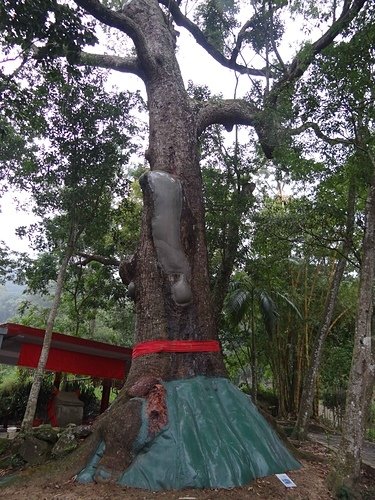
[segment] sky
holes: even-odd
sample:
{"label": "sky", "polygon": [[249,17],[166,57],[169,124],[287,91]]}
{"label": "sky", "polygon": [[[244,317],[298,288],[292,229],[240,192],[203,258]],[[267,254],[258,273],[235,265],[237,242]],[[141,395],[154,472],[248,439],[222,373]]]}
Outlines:
{"label": "sky", "polygon": [[4,241],[11,250],[22,252],[30,252],[29,241],[25,238],[21,239],[16,236],[16,229],[20,226],[27,226],[33,223],[35,223],[36,219],[30,209],[22,210],[17,210],[17,200],[26,198],[24,194],[8,193],[1,197],[0,205],[1,209],[0,216],[0,240]]}

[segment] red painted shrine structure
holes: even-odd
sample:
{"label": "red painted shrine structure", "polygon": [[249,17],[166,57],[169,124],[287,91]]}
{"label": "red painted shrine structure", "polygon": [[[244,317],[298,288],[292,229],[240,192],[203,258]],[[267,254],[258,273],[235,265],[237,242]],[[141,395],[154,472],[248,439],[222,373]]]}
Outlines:
{"label": "red painted shrine structure", "polygon": [[[45,370],[58,374],[62,372],[93,377],[103,380],[103,394],[101,406],[102,412],[108,405],[111,380],[124,381],[130,369],[132,349],[55,332],[52,335],[51,346]],[[0,324],[0,363],[28,368],[37,368],[44,338],[45,330],[12,323]]]}

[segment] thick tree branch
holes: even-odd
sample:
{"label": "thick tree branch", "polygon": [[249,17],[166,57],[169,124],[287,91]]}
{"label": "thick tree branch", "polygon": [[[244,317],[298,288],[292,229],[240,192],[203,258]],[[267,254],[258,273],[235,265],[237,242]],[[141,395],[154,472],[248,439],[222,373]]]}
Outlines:
{"label": "thick tree branch", "polygon": [[[230,59],[233,63],[236,61],[242,47],[243,42],[245,39],[247,34],[249,33],[248,30],[252,25],[252,20],[250,19],[244,23],[237,36],[235,48],[233,50]],[[272,68],[280,74],[281,71],[286,72],[286,67],[279,53],[273,36],[274,32],[273,19],[273,9],[272,2],[269,2],[269,9],[271,13],[271,26],[270,24],[271,31],[271,35],[270,39],[272,46],[274,52],[279,62],[280,68],[278,68],[274,64]],[[258,20],[260,19],[259,13],[253,4],[253,6],[257,12],[255,14]],[[271,76],[271,73],[268,75]]]}
{"label": "thick tree branch", "polygon": [[315,57],[331,44],[334,40],[350,23],[369,0],[345,0],[341,14],[332,24],[328,30],[317,40],[309,47],[301,49],[289,66],[288,71],[273,87],[268,97],[268,103],[271,107],[275,105],[282,90],[287,86],[297,81],[305,72],[313,61]]}
{"label": "thick tree branch", "polygon": [[112,55],[95,54],[91,53],[81,52],[78,64],[103,68],[109,69],[125,73],[131,73],[136,75],[143,79],[145,75],[140,66],[137,58],[123,57]]}
{"label": "thick tree branch", "polygon": [[331,145],[340,145],[338,144],[347,145],[357,146],[355,139],[348,139],[337,137],[330,137],[323,133],[317,124],[313,122],[306,122],[298,128],[291,129],[287,129],[287,133],[290,135],[298,135],[307,130],[312,129],[317,137],[321,139],[325,142]]}
{"label": "thick tree branch", "polygon": [[119,274],[123,283],[127,285],[134,279],[136,266],[136,255],[127,256],[123,259],[121,261],[115,258],[111,257],[106,257],[101,255],[93,254],[89,254],[82,252],[78,252],[77,255],[83,259],[79,261],[79,265],[84,266],[91,262],[97,262],[106,266],[113,266],[119,268]]}
{"label": "thick tree branch", "polygon": [[[145,36],[142,30],[142,26],[140,26],[125,12],[133,8],[134,0],[130,2],[124,2],[124,7],[122,11],[118,12],[106,7],[98,0],[74,0],[76,4],[99,21],[106,25],[117,29],[129,36],[132,40],[136,48],[139,59],[143,60],[141,65],[143,70],[145,70],[145,64],[151,63],[147,59],[149,53],[145,44]],[[137,74],[142,77],[139,72]]]}
{"label": "thick tree branch", "polygon": [[80,261],[80,265],[86,265],[91,262],[98,262],[104,265],[120,267],[120,261],[114,258],[97,255],[93,254],[93,255],[81,252],[79,252],[76,254],[84,259]]}
{"label": "thick tree branch", "polygon": [[274,11],[272,2],[270,0],[269,4],[269,8],[271,13],[271,20],[270,18],[271,24],[271,34],[270,41],[271,39],[272,48],[281,67],[284,73],[285,73],[286,69],[286,66],[277,48],[277,47],[274,36],[274,30],[275,32],[273,20]]}
{"label": "thick tree branch", "polygon": [[267,71],[263,69],[250,68],[246,66],[236,63],[233,53],[231,59],[226,58],[222,53],[211,44],[208,41],[206,37],[196,24],[189,20],[181,11],[177,2],[173,0],[159,0],[159,3],[165,6],[170,12],[176,24],[183,27],[188,30],[198,44],[219,63],[224,67],[234,70],[241,74],[247,74],[255,76],[261,76],[263,77],[267,75]]}
{"label": "thick tree branch", "polygon": [[[77,65],[83,65],[108,69],[125,73],[129,73],[137,75],[142,79],[144,78],[144,74],[136,57],[123,57],[112,55],[90,53],[84,52],[80,52],[78,55]],[[37,60],[43,58],[46,48],[47,47],[38,47],[34,45],[32,47],[32,52],[33,58]],[[56,57],[67,57],[68,55],[63,46],[61,49],[56,55]]]}
{"label": "thick tree branch", "polygon": [[236,61],[242,46],[247,30],[251,25],[251,20],[248,20],[242,27],[238,34],[236,41],[236,44],[232,52],[230,60],[233,64]]}
{"label": "thick tree branch", "polygon": [[116,28],[125,33],[132,38],[134,42],[138,39],[138,29],[134,22],[122,12],[117,12],[106,7],[98,0],[74,0],[76,4],[101,22],[108,26]]}
{"label": "thick tree branch", "polygon": [[231,130],[235,124],[255,126],[257,122],[259,111],[254,105],[242,99],[224,99],[222,100],[211,100],[203,104],[198,113],[197,127],[198,135],[204,131],[209,126],[213,124],[223,124],[227,130]]}
{"label": "thick tree branch", "polygon": [[[129,36],[134,43],[138,58],[139,66],[143,71],[142,79],[146,81],[146,73],[149,77],[158,69],[160,62],[159,58],[160,54],[158,44],[150,43],[149,31],[156,25],[162,30],[165,26],[160,21],[164,15],[160,9],[157,0],[149,0],[141,2],[137,0],[129,0],[123,3],[123,7],[121,11],[115,11],[110,9],[105,6],[98,0],[74,0],[77,5],[81,7],[89,14],[106,25],[117,29]],[[147,22],[143,17],[146,12],[147,16]]]}

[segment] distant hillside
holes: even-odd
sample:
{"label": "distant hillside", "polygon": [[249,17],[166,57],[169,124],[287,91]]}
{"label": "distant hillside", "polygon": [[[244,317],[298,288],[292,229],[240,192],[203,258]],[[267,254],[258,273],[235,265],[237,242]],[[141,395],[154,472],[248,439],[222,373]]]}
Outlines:
{"label": "distant hillside", "polygon": [[31,304],[45,308],[50,308],[50,298],[45,296],[37,295],[39,294],[32,295],[25,293],[26,287],[25,285],[19,285],[9,281],[2,285],[0,285],[0,323],[11,322],[15,316],[19,316],[18,307],[22,302],[27,301]]}
{"label": "distant hillside", "polygon": [[26,297],[23,293],[26,287],[23,285],[19,285],[11,282],[7,282],[3,285],[0,285],[0,323],[4,323],[10,320],[14,316],[16,315],[18,306]]}

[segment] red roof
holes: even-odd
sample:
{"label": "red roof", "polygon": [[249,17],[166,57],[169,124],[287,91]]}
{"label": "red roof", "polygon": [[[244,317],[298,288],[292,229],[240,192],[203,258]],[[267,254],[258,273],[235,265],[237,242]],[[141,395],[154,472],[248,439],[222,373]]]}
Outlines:
{"label": "red roof", "polygon": [[[46,370],[57,372],[63,372],[86,375],[101,378],[124,379],[130,367],[132,349],[87,339],[80,338],[60,333],[53,332],[51,346],[46,366]],[[45,330],[12,323],[0,324],[0,363],[36,368],[41,352]]]}

